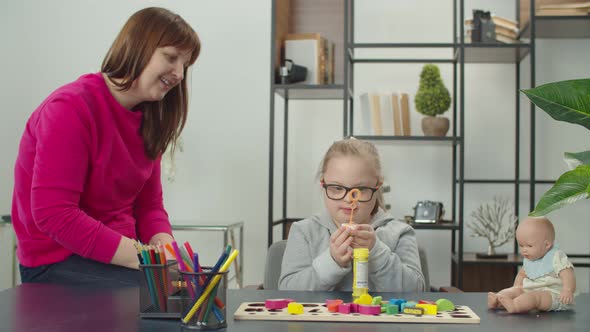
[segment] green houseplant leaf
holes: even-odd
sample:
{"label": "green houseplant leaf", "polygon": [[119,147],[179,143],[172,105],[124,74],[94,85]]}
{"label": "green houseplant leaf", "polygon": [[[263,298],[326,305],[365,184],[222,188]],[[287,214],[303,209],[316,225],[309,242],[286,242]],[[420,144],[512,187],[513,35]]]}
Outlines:
{"label": "green houseplant leaf", "polygon": [[[544,111],[555,120],[578,124],[590,130],[590,79],[578,79],[551,83],[527,90],[521,90],[533,103]],[[565,153],[565,160],[571,170],[563,174],[551,189],[543,195],[534,210],[528,215],[535,216],[541,216],[567,205],[589,197],[590,193],[590,151],[576,153]]]}
{"label": "green houseplant leaf", "polygon": [[590,165],[582,165],[571,171],[564,173],[550,190],[545,193],[535,208],[535,210],[528,215],[532,216],[544,216],[550,212],[583,199],[587,199],[590,194]]}
{"label": "green houseplant leaf", "polygon": [[532,102],[556,120],[582,125],[590,130],[590,79],[578,79],[545,84],[528,90],[521,90]]}
{"label": "green houseplant leaf", "polygon": [[583,165],[590,165],[590,151],[583,151],[585,152],[576,153],[566,152],[564,155],[564,160],[568,166],[570,170],[574,169],[578,166]]}

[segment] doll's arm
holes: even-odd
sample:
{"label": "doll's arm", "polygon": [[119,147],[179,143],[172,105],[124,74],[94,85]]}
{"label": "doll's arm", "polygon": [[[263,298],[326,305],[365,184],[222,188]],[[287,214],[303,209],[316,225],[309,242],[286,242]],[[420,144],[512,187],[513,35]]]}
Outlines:
{"label": "doll's arm", "polygon": [[573,268],[567,268],[560,271],[559,276],[563,284],[563,287],[560,296],[560,301],[564,304],[571,304],[573,301],[573,295],[575,291],[576,287],[575,272],[574,274]]}
{"label": "doll's arm", "polygon": [[514,282],[513,287],[517,287],[522,288],[523,286],[523,282],[524,280],[527,276],[525,271],[524,268],[521,268],[518,273],[516,277]]}

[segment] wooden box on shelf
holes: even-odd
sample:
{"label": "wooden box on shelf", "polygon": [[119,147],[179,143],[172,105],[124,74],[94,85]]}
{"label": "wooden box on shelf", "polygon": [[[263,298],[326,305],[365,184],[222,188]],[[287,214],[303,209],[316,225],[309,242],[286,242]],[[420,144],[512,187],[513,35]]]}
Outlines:
{"label": "wooden box on shelf", "polygon": [[[523,263],[519,255],[509,254],[507,258],[490,259],[478,258],[475,253],[464,253],[463,257],[462,272],[461,270],[463,283],[461,289],[466,292],[486,292],[491,291],[496,292],[513,285],[515,277],[518,271],[518,267]],[[457,281],[457,276],[456,259],[453,259],[453,266],[452,270],[455,274],[452,279]]]}

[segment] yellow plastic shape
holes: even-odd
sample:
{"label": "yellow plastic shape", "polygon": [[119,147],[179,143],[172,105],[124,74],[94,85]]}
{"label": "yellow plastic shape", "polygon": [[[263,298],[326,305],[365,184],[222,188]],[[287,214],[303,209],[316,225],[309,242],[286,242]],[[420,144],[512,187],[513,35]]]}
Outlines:
{"label": "yellow plastic shape", "polygon": [[372,304],[372,300],[373,300],[372,296],[368,294],[362,294],[355,300],[354,301],[355,304],[370,305]]}
{"label": "yellow plastic shape", "polygon": [[304,313],[304,308],[302,304],[295,302],[290,302],[288,305],[287,311],[289,314],[300,315]]}
{"label": "yellow plastic shape", "polygon": [[417,304],[416,307],[425,309],[424,310],[424,314],[429,315],[436,315],[437,313],[437,305],[429,304]]}

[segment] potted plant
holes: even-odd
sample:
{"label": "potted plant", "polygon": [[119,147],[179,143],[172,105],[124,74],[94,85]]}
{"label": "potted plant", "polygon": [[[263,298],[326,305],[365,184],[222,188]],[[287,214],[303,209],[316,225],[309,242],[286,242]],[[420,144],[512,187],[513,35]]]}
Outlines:
{"label": "potted plant", "polygon": [[441,115],[449,109],[451,102],[451,98],[448,90],[443,83],[438,66],[431,64],[427,64],[423,66],[420,78],[419,88],[415,96],[415,100],[416,110],[420,113],[427,116],[422,119],[422,130],[426,136],[445,136],[449,128],[449,119],[445,117],[439,117],[436,115]]}
{"label": "potted plant", "polygon": [[[590,130],[590,79],[577,79],[550,83],[528,90],[521,90],[533,103],[557,121],[562,121],[580,125]],[[564,158],[570,170],[561,175],[555,184],[541,197],[534,210],[528,215],[535,216],[544,216],[550,212],[583,199],[588,199],[590,192],[590,151],[575,153],[566,153]]]}

